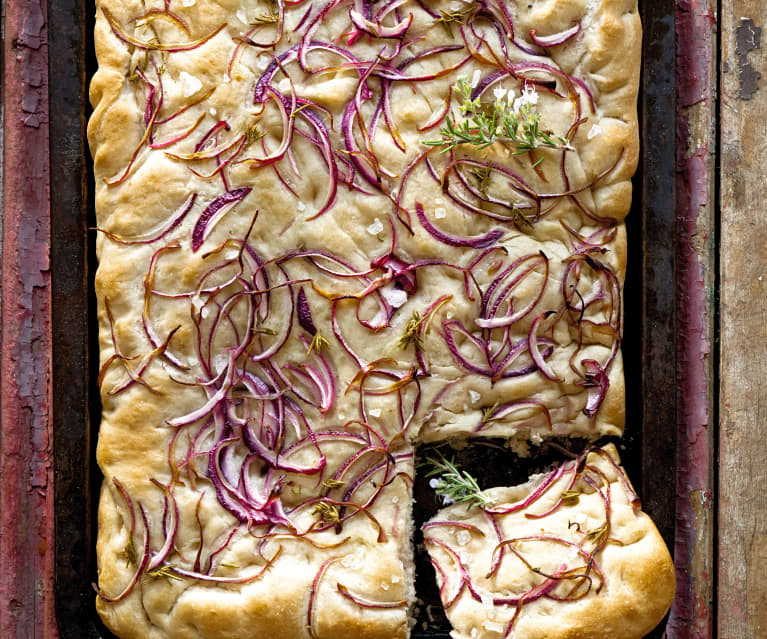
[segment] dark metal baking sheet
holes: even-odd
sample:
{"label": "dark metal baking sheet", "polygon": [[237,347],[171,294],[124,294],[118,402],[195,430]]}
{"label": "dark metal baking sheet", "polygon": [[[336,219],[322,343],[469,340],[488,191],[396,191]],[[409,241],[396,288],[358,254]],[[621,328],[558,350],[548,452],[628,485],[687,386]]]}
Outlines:
{"label": "dark metal baking sheet", "polygon": [[[98,394],[95,385],[98,358],[93,280],[95,269],[94,233],[88,231],[94,224],[90,163],[85,138],[85,125],[88,114],[86,81],[95,70],[92,41],[94,7],[85,0],[58,0],[49,3],[50,86],[51,122],[52,213],[53,329],[55,337],[53,354],[56,532],[56,609],[61,639],[113,638],[97,618],[94,605],[96,510],[101,477],[95,462],[95,442],[99,420]],[[643,140],[641,165],[635,179],[634,203],[628,220],[629,262],[625,293],[625,340],[623,344],[627,391],[627,436],[619,442],[626,469],[643,497],[644,507],[657,524],[669,547],[673,547],[675,502],[676,361],[676,303],[674,166],[675,162],[675,3],[671,0],[644,1],[641,6],[644,28],[644,51],[640,103],[640,124]],[[496,471],[477,473],[485,486],[521,481],[558,457],[550,451],[537,458],[521,460],[492,446],[478,455],[469,451],[462,457],[467,466],[488,467],[488,455]],[[419,562],[418,595],[425,600],[413,639],[447,639],[449,627],[439,609],[433,572],[422,556]],[[427,519],[435,508],[430,492],[417,489],[416,517]],[[422,629],[430,611],[435,618],[426,630]],[[650,637],[662,637],[663,624]]]}

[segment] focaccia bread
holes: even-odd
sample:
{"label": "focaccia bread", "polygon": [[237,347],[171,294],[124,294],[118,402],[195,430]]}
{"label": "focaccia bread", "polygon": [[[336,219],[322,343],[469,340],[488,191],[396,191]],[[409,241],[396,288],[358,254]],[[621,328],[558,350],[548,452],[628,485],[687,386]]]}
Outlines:
{"label": "focaccia bread", "polygon": [[414,446],[419,442],[497,436],[519,444],[552,436],[621,434],[625,419],[620,341],[626,248],[625,225],[638,149],[636,117],[640,29],[635,0],[554,0],[527,3],[440,1],[295,0],[98,0],[95,38],[99,67],[90,88],[94,112],[87,131],[95,160],[102,414],[97,457],[105,478],[99,510],[99,614],[123,638],[268,636],[273,639],[407,636],[414,593],[410,537]]}
{"label": "focaccia bread", "polygon": [[504,636],[519,639],[640,639],[660,622],[672,603],[675,586],[674,566],[665,544],[652,521],[641,510],[640,503],[620,463],[615,447],[611,444],[575,459],[544,475],[534,477],[526,484],[509,488],[495,488],[479,493],[484,502],[481,506],[458,504],[445,508],[424,526],[425,543],[436,570],[442,599],[456,639],[493,639]]}

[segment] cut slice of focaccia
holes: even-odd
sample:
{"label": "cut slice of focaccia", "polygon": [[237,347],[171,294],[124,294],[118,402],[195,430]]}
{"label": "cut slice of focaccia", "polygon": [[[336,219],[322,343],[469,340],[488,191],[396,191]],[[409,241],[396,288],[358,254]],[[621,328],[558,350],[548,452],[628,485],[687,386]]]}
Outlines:
{"label": "cut slice of focaccia", "polygon": [[624,420],[621,338],[622,290],[626,257],[625,219],[638,152],[636,117],[640,29],[635,0],[563,0],[518,4],[495,0],[327,0],[97,0],[95,40],[99,66],[90,90],[94,109],[88,132],[94,158],[102,405],[97,459],[105,477],[99,509],[99,614],[118,636],[144,639],[263,636],[275,639],[407,636],[414,593],[410,537],[414,447],[418,442],[484,436],[525,442],[551,436],[620,434]]}
{"label": "cut slice of focaccia", "polygon": [[520,639],[576,638],[583,639],[640,639],[660,622],[672,603],[675,589],[674,567],[666,545],[649,517],[641,511],[640,503],[620,463],[615,447],[596,448],[548,473],[531,478],[526,484],[508,488],[493,488],[480,493],[481,505],[456,504],[445,508],[424,526],[425,544],[436,571],[441,597],[456,639],[495,639],[502,636]]}

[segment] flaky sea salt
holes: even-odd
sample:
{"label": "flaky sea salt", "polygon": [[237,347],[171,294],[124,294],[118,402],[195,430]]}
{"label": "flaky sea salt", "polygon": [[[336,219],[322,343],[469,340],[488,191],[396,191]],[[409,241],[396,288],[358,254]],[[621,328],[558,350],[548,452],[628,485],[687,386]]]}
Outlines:
{"label": "flaky sea salt", "polygon": [[590,140],[599,135],[603,132],[601,128],[598,124],[594,124],[590,129],[586,137]]}
{"label": "flaky sea salt", "polygon": [[478,392],[473,390],[469,390],[469,394],[471,401],[472,404],[476,404],[480,399],[482,394]]}
{"label": "flaky sea salt", "polygon": [[399,503],[399,497],[395,495],[395,496],[392,497],[391,502],[391,503],[395,504]]}
{"label": "flaky sea salt", "polygon": [[217,115],[217,110],[213,107],[212,106],[209,110],[209,112],[212,117],[216,117]]}
{"label": "flaky sea salt", "polygon": [[190,7],[195,5],[196,4],[196,0],[182,0],[181,4],[185,7]]}
{"label": "flaky sea salt", "polygon": [[392,583],[395,584],[400,582],[401,581],[401,577],[397,575],[392,575],[391,580]]}
{"label": "flaky sea salt", "polygon": [[366,231],[371,235],[376,235],[383,231],[384,227],[380,219],[376,218],[376,220],[368,226],[366,227]]}
{"label": "flaky sea salt", "polygon": [[182,92],[184,97],[187,98],[195,94],[202,86],[202,82],[196,77],[190,74],[185,71],[181,71],[179,75],[182,87]]}
{"label": "flaky sea salt", "polygon": [[474,88],[477,86],[481,78],[481,73],[479,70],[475,70],[472,77],[471,83],[471,87]]}
{"label": "flaky sea salt", "polygon": [[482,623],[483,628],[490,632],[501,633],[505,630],[503,624],[487,620]]}
{"label": "flaky sea salt", "polygon": [[385,300],[394,308],[398,308],[404,305],[407,301],[407,293],[402,290],[394,288],[382,288],[381,292]]}
{"label": "flaky sea salt", "polygon": [[463,546],[467,545],[471,540],[471,534],[467,530],[459,529],[456,533],[455,537],[458,545]]}
{"label": "flaky sea salt", "polygon": [[377,418],[381,416],[382,410],[379,408],[373,408],[375,409],[371,409],[367,412],[372,416]]}
{"label": "flaky sea salt", "polygon": [[446,217],[446,209],[442,207],[437,207],[435,210],[435,218],[440,219],[442,219]]}
{"label": "flaky sea salt", "polygon": [[303,212],[306,208],[306,206],[304,202],[300,201],[298,201],[297,205],[297,209],[299,212]]}
{"label": "flaky sea salt", "polygon": [[382,581],[380,585],[382,589],[382,590],[387,591],[391,588],[390,584],[384,581]]}

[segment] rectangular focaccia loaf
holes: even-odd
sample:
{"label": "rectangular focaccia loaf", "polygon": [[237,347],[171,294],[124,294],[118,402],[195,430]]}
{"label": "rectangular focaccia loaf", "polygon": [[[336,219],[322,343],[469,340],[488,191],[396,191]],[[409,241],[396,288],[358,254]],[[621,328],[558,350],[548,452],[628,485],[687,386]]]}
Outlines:
{"label": "rectangular focaccia loaf", "polygon": [[552,436],[620,434],[624,423],[622,362],[619,349],[626,250],[625,225],[637,155],[636,102],[640,29],[634,0],[566,0],[526,3],[413,0],[371,3],[367,0],[98,0],[95,38],[99,67],[90,89],[94,112],[88,132],[95,162],[102,412],[97,458],[105,477],[99,509],[99,614],[123,638],[268,636],[273,639],[407,636],[414,591],[410,539],[414,444],[481,435],[524,441]]}
{"label": "rectangular focaccia loaf", "polygon": [[425,543],[435,568],[446,613],[454,627],[454,639],[491,639],[502,636],[523,639],[541,639],[553,637],[580,637],[592,639],[640,639],[660,622],[672,603],[675,587],[674,567],[666,545],[649,517],[641,511],[639,500],[623,470],[614,444],[582,455],[544,475],[534,477],[526,484],[509,488],[495,488],[479,493],[484,502],[479,508],[458,504],[444,509],[423,526]]}

